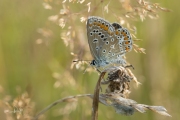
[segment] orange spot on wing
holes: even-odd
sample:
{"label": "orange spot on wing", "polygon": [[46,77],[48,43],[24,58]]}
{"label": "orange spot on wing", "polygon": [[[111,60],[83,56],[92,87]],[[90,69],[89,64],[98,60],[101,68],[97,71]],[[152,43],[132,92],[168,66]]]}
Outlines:
{"label": "orange spot on wing", "polygon": [[108,27],[105,26],[104,29],[106,32],[108,29]]}
{"label": "orange spot on wing", "polygon": [[98,23],[96,24],[99,26],[102,24]]}
{"label": "orange spot on wing", "polygon": [[123,34],[125,38],[127,35],[126,33]]}
{"label": "orange spot on wing", "polygon": [[99,27],[103,29],[104,27],[104,25],[99,25],[101,26]]}
{"label": "orange spot on wing", "polygon": [[116,35],[118,35],[120,33],[117,31],[115,31]]}
{"label": "orange spot on wing", "polygon": [[94,25],[98,25],[98,22],[94,22]]}
{"label": "orange spot on wing", "polygon": [[124,40],[128,40],[127,36],[126,38],[125,36]]}
{"label": "orange spot on wing", "polygon": [[129,44],[129,42],[127,41],[125,41],[125,44]]}
{"label": "orange spot on wing", "polygon": [[128,35],[124,32],[121,32],[121,34],[125,37]]}

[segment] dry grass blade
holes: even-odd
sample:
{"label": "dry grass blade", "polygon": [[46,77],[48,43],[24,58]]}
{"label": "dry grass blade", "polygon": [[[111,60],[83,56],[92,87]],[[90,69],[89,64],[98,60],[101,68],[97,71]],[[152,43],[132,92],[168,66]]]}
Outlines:
{"label": "dry grass blade", "polygon": [[33,119],[34,120],[38,120],[39,117],[51,108],[56,105],[63,102],[73,102],[77,100],[74,98],[82,97],[93,96],[90,94],[83,94],[81,95],[71,96],[60,99],[56,101],[49,105],[37,114]]}
{"label": "dry grass blade", "polygon": [[96,87],[94,91],[93,101],[92,110],[92,120],[97,120],[98,118],[98,110],[99,96],[100,85],[101,81],[103,78],[106,72],[102,72],[99,77],[98,81],[96,85]]}
{"label": "dry grass blade", "polygon": [[145,49],[144,48],[140,48],[138,45],[134,44],[133,43],[133,47],[136,53],[137,52],[146,54],[145,51]]}

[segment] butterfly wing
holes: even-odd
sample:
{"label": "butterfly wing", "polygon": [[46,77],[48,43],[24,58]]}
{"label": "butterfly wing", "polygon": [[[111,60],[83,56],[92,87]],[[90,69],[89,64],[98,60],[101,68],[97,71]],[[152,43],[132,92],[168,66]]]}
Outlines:
{"label": "butterfly wing", "polygon": [[108,43],[107,39],[111,36],[112,36],[112,33],[114,33],[114,27],[107,21],[103,19],[98,17],[92,17],[94,16],[90,17],[89,17],[87,21],[87,31],[88,41],[91,52],[92,55],[95,60],[104,61],[106,60],[106,55],[105,57],[106,52],[106,48],[103,46]]}
{"label": "butterfly wing", "polygon": [[123,57],[127,52],[131,51],[132,47],[132,41],[131,36],[129,32],[126,28],[124,28],[117,23],[113,23],[112,26],[113,26],[115,30],[112,36],[107,39],[108,42],[109,40],[109,44],[104,45],[104,47],[102,49],[105,47],[108,53],[106,55],[105,59],[111,63],[124,64],[125,64],[125,59],[124,61]]}
{"label": "butterfly wing", "polygon": [[88,41],[91,53],[94,59],[95,60],[99,63],[99,67],[107,65],[111,63],[124,64],[125,60],[122,58],[125,53],[129,52],[132,48],[132,40],[129,31],[125,28],[124,28],[117,23],[109,24],[111,23],[99,17],[95,17],[91,16],[93,17],[89,17],[87,21],[87,31]]}
{"label": "butterfly wing", "polygon": [[[116,42],[117,40],[119,44],[116,44],[117,47],[119,45],[120,50],[122,54],[124,54],[132,50],[132,46],[133,42],[129,31],[125,28],[124,28],[117,23],[113,23],[112,25],[114,26],[115,30],[115,36],[114,36],[116,40]],[[122,48],[122,52],[121,50]]]}

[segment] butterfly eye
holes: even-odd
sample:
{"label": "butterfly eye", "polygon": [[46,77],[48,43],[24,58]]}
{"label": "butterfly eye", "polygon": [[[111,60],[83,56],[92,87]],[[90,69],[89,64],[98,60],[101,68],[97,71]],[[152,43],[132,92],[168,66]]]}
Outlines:
{"label": "butterfly eye", "polygon": [[95,60],[92,60],[90,64],[95,66],[97,63]]}

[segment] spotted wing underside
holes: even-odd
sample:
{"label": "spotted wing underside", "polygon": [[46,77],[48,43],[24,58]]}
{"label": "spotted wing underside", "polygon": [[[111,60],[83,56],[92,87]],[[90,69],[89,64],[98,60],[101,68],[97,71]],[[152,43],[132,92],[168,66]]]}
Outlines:
{"label": "spotted wing underside", "polygon": [[87,21],[87,33],[88,41],[91,53],[93,57],[96,61],[103,61],[107,63],[107,64],[112,63],[119,63],[121,62],[123,58],[122,57],[125,53],[130,51],[132,48],[132,42],[130,34],[128,30],[124,28],[123,28],[117,23],[110,24],[110,22],[98,17],[89,17]]}

